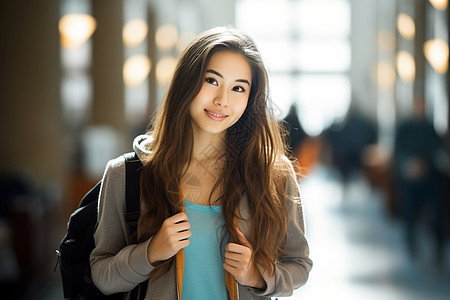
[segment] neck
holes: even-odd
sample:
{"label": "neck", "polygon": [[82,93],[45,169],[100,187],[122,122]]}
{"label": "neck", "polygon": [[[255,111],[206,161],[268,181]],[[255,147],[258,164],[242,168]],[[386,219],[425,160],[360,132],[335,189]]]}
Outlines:
{"label": "neck", "polygon": [[186,170],[187,174],[194,174],[195,178],[201,178],[201,182],[204,184],[214,184],[219,177],[223,169],[225,145],[224,139],[220,135],[206,134],[194,134],[194,142],[191,160]]}
{"label": "neck", "polygon": [[225,146],[224,135],[208,134],[194,134],[194,142],[192,155],[192,159],[195,160],[202,161],[206,160],[210,161],[214,161],[220,158],[223,154],[225,150]]}

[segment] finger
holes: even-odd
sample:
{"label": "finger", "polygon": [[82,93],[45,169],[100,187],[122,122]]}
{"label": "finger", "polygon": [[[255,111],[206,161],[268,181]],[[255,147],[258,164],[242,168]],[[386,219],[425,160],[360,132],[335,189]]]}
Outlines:
{"label": "finger", "polygon": [[188,231],[190,227],[190,223],[188,222],[181,222],[183,223],[173,224],[165,224],[165,226],[161,228],[161,232],[165,235],[172,236],[185,231]]}
{"label": "finger", "polygon": [[247,246],[242,245],[240,244],[232,243],[228,243],[225,248],[225,251],[237,253],[242,254],[251,254],[251,249]]}
{"label": "finger", "polygon": [[179,250],[186,247],[190,245],[190,241],[187,239],[180,241],[179,246],[181,248],[177,249]]}
{"label": "finger", "polygon": [[189,222],[185,221],[183,221],[183,222],[175,224],[174,224],[172,228],[173,232],[180,232],[184,231],[189,230],[191,226]]}
{"label": "finger", "polygon": [[187,231],[183,231],[178,233],[174,235],[174,239],[177,241],[185,240],[191,237],[192,233],[190,231],[186,230]]}
{"label": "finger", "polygon": [[225,258],[226,262],[228,260],[238,262],[243,260],[243,256],[241,254],[230,252],[225,252]]}
{"label": "finger", "polygon": [[184,233],[182,234],[177,234],[176,236],[172,236],[168,245],[169,248],[173,251],[177,251],[189,245],[191,243],[190,242],[188,238],[190,237],[190,234]]}
{"label": "finger", "polygon": [[236,268],[226,263],[224,263],[223,266],[224,269],[232,275],[235,276]]}
{"label": "finger", "polygon": [[180,212],[166,219],[166,221],[168,221],[172,224],[180,223],[181,222],[188,221],[188,218],[186,214],[182,212]]}
{"label": "finger", "polygon": [[248,252],[244,254],[240,253],[230,252],[225,252],[224,258],[225,256],[225,261],[229,262],[234,266],[240,265],[241,266],[247,266],[250,264],[251,260],[251,252]]}
{"label": "finger", "polygon": [[180,250],[190,245],[190,241],[188,239],[184,239],[186,240],[178,241],[171,247],[170,251],[172,254],[173,255],[177,253]]}
{"label": "finger", "polygon": [[237,261],[232,260],[228,259],[225,259],[224,264],[225,265],[226,265],[232,268],[237,269],[239,268],[241,264]]}

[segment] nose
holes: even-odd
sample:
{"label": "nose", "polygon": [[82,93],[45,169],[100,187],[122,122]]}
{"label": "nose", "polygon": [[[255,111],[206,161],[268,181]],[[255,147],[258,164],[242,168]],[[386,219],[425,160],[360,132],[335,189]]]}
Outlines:
{"label": "nose", "polygon": [[225,88],[221,87],[218,90],[216,95],[215,96],[214,101],[213,101],[215,105],[222,107],[227,107],[229,99],[228,100],[229,95],[228,91]]}

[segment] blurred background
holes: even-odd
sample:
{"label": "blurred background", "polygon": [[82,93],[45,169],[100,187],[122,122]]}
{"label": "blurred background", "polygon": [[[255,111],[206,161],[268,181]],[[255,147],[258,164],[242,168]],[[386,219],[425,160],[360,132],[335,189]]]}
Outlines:
{"label": "blurred background", "polygon": [[191,0],[43,0],[39,1],[0,1],[0,137],[0,288],[3,299],[63,299],[59,270],[52,272],[56,262],[55,252],[65,232],[68,218],[83,196],[101,177],[108,160],[130,150],[133,138],[144,131],[153,112],[164,96],[178,57],[185,46],[195,35],[214,26],[233,25],[249,34],[260,48],[269,71],[272,99],[277,119],[289,123],[291,155],[298,159],[307,235],[315,265],[307,285],[296,291],[291,299],[450,299],[449,149],[449,21],[447,0]]}

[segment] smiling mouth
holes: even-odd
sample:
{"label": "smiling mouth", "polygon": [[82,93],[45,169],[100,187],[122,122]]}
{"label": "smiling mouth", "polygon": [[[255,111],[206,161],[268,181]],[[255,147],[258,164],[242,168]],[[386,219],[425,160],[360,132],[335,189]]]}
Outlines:
{"label": "smiling mouth", "polygon": [[211,115],[216,117],[223,118],[227,117],[229,115],[221,115],[213,113],[205,109],[206,112]]}

